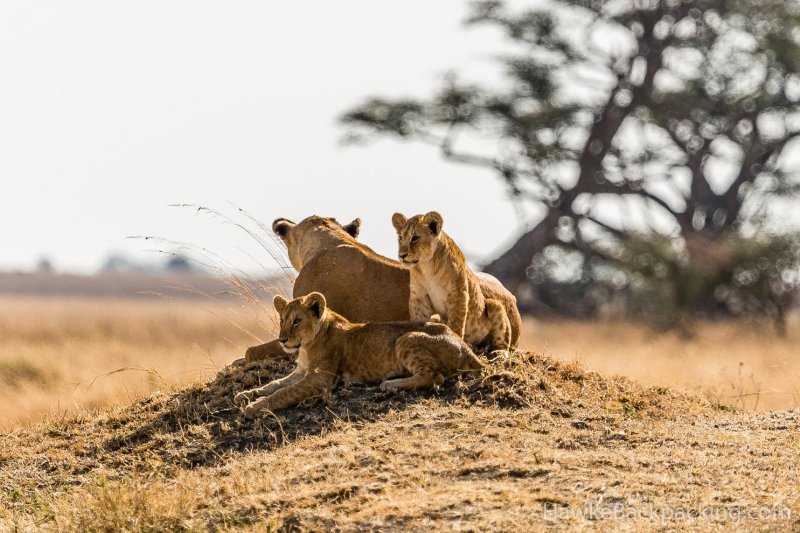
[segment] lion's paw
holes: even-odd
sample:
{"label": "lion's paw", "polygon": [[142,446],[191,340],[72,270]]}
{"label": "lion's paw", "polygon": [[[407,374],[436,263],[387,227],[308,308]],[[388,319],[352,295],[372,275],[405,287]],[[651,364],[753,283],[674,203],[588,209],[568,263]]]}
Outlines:
{"label": "lion's paw", "polygon": [[239,406],[242,406],[250,403],[255,395],[255,391],[244,391],[237,394],[234,398],[234,403]]}
{"label": "lion's paw", "polygon": [[489,353],[488,356],[489,361],[493,363],[495,362],[499,362],[507,360],[510,356],[510,351],[501,349],[499,350],[494,350]]}

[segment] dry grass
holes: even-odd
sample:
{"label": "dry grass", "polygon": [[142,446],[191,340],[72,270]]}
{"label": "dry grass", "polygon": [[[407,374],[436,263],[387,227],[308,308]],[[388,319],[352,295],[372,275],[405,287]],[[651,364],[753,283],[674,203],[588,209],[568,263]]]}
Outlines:
{"label": "dry grass", "polygon": [[[141,396],[169,385],[195,382],[213,376],[218,369],[241,355],[247,346],[256,343],[253,336],[265,337],[269,336],[250,308],[238,307],[237,303],[205,303],[200,301],[152,300],[124,300],[53,298],[1,297],[0,302],[0,401],[15,408],[2,411],[0,428],[39,418],[43,414],[60,414],[110,404],[126,404]],[[251,333],[240,330],[235,323]]]}
{"label": "dry grass", "polygon": [[284,373],[291,363],[275,361],[222,370],[213,381],[172,394],[157,394],[128,407],[58,419],[10,432],[0,439],[0,527],[62,531],[263,530],[537,530],[549,526],[558,530],[599,529],[652,530],[659,527],[695,531],[741,528],[770,530],[797,527],[799,472],[793,466],[800,449],[800,411],[761,415],[721,413],[699,398],[586,372],[578,366],[523,351],[479,376],[470,375],[448,381],[440,391],[389,394],[367,386],[342,387],[331,395],[256,421],[245,420],[229,401],[236,391]]}
{"label": "dry grass", "polygon": [[141,272],[99,273],[88,275],[36,272],[0,272],[0,294],[5,295],[55,298],[62,297],[83,298],[87,297],[100,298],[144,299],[151,296],[154,291],[171,297],[201,299],[201,293],[218,294],[230,289],[224,278],[216,275],[190,272]]}
{"label": "dry grass", "polygon": [[[81,298],[4,297],[0,297],[0,401],[16,407],[0,415],[0,428],[40,418],[42,414],[60,414],[105,405],[122,405],[164,387],[191,383],[208,378],[232,360],[242,356],[245,348],[257,342],[254,338],[270,339],[271,316],[234,302],[158,299],[117,300]],[[714,401],[751,411],[796,407],[800,401],[800,360],[797,356],[800,343],[800,325],[792,322],[788,339],[777,338],[769,327],[745,323],[702,324],[695,339],[685,340],[674,334],[656,334],[649,329],[625,323],[543,322],[527,320],[522,345],[566,361],[577,360],[605,374],[621,374],[647,384],[703,393]]]}
{"label": "dry grass", "polygon": [[[482,373],[450,380],[438,391],[387,394],[374,387],[353,385],[258,421],[245,420],[230,401],[235,393],[288,372],[291,362],[274,361],[234,368],[223,365],[240,356],[252,338],[230,323],[236,322],[260,337],[268,337],[251,310],[218,304],[209,311],[196,302],[71,300],[0,298],[0,393],[7,430],[0,437],[0,531],[351,530],[599,530],[796,530],[800,525],[800,471],[794,466],[800,451],[800,410],[766,413],[738,412],[718,403],[747,389],[720,370],[743,361],[767,387],[785,386],[767,371],[781,358],[789,360],[799,331],[794,326],[787,341],[774,338],[769,330],[734,324],[704,324],[697,338],[687,342],[625,324],[527,323],[526,344],[551,355],[522,351]],[[114,373],[90,383],[95,376],[128,366],[148,370]],[[711,397],[680,392],[679,388],[710,390]],[[36,424],[18,424],[44,412],[53,413]],[[615,372],[636,376],[641,383],[607,375]],[[589,372],[575,358],[583,359],[604,374]]]}
{"label": "dry grass", "polygon": [[768,323],[742,321],[734,322],[705,322],[698,325],[695,338],[686,339],[674,332],[659,333],[643,326],[621,322],[536,321],[526,319],[522,342],[526,347],[543,351],[559,359],[580,361],[588,367],[608,375],[621,374],[648,385],[666,386],[700,393],[716,402],[749,411],[795,408],[800,405],[800,316],[795,315],[790,321],[787,338],[778,337]]}

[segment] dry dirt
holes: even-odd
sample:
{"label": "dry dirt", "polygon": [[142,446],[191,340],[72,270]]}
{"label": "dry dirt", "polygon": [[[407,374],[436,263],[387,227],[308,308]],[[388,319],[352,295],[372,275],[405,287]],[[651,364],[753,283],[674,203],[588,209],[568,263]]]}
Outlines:
{"label": "dry dirt", "polygon": [[286,373],[292,363],[277,360],[221,370],[212,381],[172,392],[154,394],[131,405],[57,418],[7,432],[0,439],[0,530],[118,531],[205,530],[470,530],[535,530],[548,527],[560,530],[800,530],[800,472],[796,466],[800,445],[800,410],[756,414],[736,411],[701,398],[660,387],[645,387],[624,378],[608,378],[539,354],[521,351],[479,375],[466,375],[449,381],[438,391],[388,394],[370,386],[341,387],[331,394],[254,422],[244,419],[230,401],[235,392]]}

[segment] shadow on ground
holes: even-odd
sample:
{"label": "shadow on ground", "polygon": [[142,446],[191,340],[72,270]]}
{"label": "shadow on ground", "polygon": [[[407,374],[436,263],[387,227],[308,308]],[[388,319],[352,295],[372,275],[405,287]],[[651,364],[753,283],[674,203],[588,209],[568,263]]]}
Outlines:
{"label": "shadow on ground", "polygon": [[65,483],[81,485],[99,472],[109,478],[156,471],[166,475],[185,469],[223,464],[234,455],[253,450],[269,450],[290,444],[299,439],[381,420],[387,413],[408,411],[411,406],[424,404],[432,409],[448,406],[529,412],[532,418],[544,414],[564,421],[564,426],[579,427],[588,420],[609,420],[619,417],[676,418],[703,406],[700,399],[660,388],[646,388],[621,377],[605,377],[585,370],[575,363],[566,363],[526,351],[517,351],[506,360],[491,365],[481,372],[466,374],[447,380],[439,389],[414,392],[385,392],[373,385],[343,385],[330,393],[257,420],[246,419],[232,401],[237,392],[263,384],[289,373],[295,365],[291,361],[273,360],[222,369],[212,381],[175,392],[155,394],[130,405],[20,428],[0,437],[0,474],[23,480],[26,490],[39,490]]}
{"label": "shadow on ground", "polygon": [[[300,437],[324,433],[340,422],[357,423],[371,422],[391,411],[404,409],[408,405],[427,398],[443,404],[476,404],[511,409],[526,407],[545,399],[540,397],[549,389],[543,379],[531,380],[531,375],[505,370],[500,366],[483,374],[466,374],[450,379],[439,389],[410,392],[384,392],[374,385],[342,385],[322,397],[307,400],[299,405],[255,420],[246,419],[232,401],[236,393],[268,382],[291,372],[295,363],[285,360],[269,360],[236,367],[229,367],[220,371],[214,380],[171,395],[155,394],[101,423],[101,434],[113,433],[112,437],[96,444],[101,447],[87,450],[90,455],[99,456],[109,452],[124,461],[156,455],[165,465],[182,468],[217,464],[230,453],[270,449],[290,443]],[[505,365],[534,367],[533,354],[519,352]]]}

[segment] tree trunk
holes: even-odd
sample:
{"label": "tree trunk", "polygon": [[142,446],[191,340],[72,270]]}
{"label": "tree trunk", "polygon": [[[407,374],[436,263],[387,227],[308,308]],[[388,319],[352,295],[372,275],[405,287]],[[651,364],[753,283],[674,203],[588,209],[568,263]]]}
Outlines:
{"label": "tree trunk", "polygon": [[553,242],[555,229],[560,215],[558,209],[553,209],[538,223],[530,230],[525,233],[505,252],[499,257],[484,267],[484,272],[493,275],[499,280],[513,293],[519,296],[521,287],[528,281],[527,271],[532,262],[533,257],[547,246]]}

